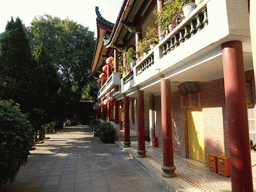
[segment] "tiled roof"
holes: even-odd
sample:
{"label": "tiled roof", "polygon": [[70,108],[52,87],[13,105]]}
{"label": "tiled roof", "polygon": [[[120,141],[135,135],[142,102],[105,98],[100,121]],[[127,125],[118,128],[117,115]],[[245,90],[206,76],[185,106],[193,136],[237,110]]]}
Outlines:
{"label": "tiled roof", "polygon": [[103,24],[104,24],[109,27],[112,27],[113,29],[114,25],[114,24],[108,21],[102,17],[99,11],[99,7],[97,6],[96,5],[95,9],[97,16],[96,20],[102,23]]}

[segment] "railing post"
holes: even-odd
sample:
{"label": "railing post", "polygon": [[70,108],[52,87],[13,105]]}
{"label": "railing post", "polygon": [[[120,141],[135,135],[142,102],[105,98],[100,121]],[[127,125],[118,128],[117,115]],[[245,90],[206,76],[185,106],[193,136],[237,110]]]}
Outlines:
{"label": "railing post", "polygon": [[162,47],[158,46],[160,47],[157,47],[154,51],[154,61],[155,63],[159,61],[162,57],[163,53],[162,55]]}
{"label": "railing post", "polygon": [[121,80],[121,90],[123,93],[124,89],[123,79],[123,77]]}

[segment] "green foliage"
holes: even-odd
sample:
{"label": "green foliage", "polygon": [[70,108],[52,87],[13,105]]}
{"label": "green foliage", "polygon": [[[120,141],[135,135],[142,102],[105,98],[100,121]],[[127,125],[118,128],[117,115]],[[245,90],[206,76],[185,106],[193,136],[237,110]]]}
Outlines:
{"label": "green foliage", "polygon": [[135,61],[136,57],[136,53],[134,49],[131,47],[130,47],[126,53],[126,64],[129,65],[130,65],[130,63]]}
{"label": "green foliage", "polygon": [[186,4],[190,2],[190,0],[175,0],[171,1],[165,0],[165,5],[162,10],[162,13],[160,14],[157,12],[155,12],[156,18],[156,23],[160,26],[163,31],[163,33],[166,33],[168,30],[169,25],[173,23],[173,22],[177,22],[179,16],[182,11],[182,7]]}
{"label": "green foliage", "polygon": [[111,123],[107,122],[100,123],[100,122],[96,120],[97,121],[93,122],[92,127],[93,125],[94,136],[98,137],[105,143],[114,143],[115,139],[117,133],[115,129]]}
{"label": "green foliage", "polygon": [[142,53],[147,53],[150,49],[150,45],[155,44],[157,44],[159,42],[158,37],[158,32],[156,28],[154,27],[148,27],[146,31],[146,37],[140,41],[138,51],[139,55],[141,56],[144,54]]}
{"label": "green foliage", "polygon": [[90,122],[90,127],[94,133],[95,138],[96,137],[99,137],[100,133],[100,126],[101,122],[98,120],[95,119]]}
{"label": "green foliage", "polygon": [[90,76],[90,69],[94,53],[95,43],[94,33],[88,30],[88,28],[67,19],[63,20],[59,18],[47,15],[43,15],[36,18],[32,21],[31,26],[28,30],[34,53],[35,49],[40,46],[42,41],[51,62],[55,65],[61,77],[61,86],[58,92],[58,104],[59,112],[64,116],[68,118],[74,116],[72,113],[82,97],[87,97],[88,95],[86,92],[89,84],[96,84],[96,80]]}
{"label": "green foliage", "polygon": [[73,83],[78,83],[77,85],[80,89],[89,82],[94,80],[92,77],[89,77],[91,64],[93,58],[95,43],[94,33],[88,30],[88,28],[67,19],[63,20],[56,17],[52,17],[48,15],[43,15],[36,18],[32,21],[30,29],[30,35],[31,39],[33,39],[32,43],[33,47],[37,47],[43,42],[46,49],[49,54],[50,52],[50,57],[53,62],[58,69],[62,77]]}
{"label": "green foliage", "polygon": [[32,141],[33,128],[32,127],[24,114],[21,113],[18,105],[11,101],[0,100],[0,171],[0,185],[5,183],[14,181],[15,176],[18,171],[20,166],[27,162],[27,156],[29,155],[29,151],[31,147]]}
{"label": "green foliage", "polygon": [[159,42],[158,37],[158,32],[157,28],[153,27],[148,27],[146,31],[146,37],[148,41],[148,44],[157,44]]}
{"label": "green foliage", "polygon": [[32,88],[32,83],[35,76],[34,71],[35,67],[35,63],[32,62],[32,56],[29,41],[21,21],[18,17],[15,22],[12,17],[11,22],[8,22],[5,32],[1,34],[0,41],[0,77],[0,89],[3,91],[1,97],[7,99],[14,99],[18,103],[22,104],[21,107],[23,112],[26,113],[31,106],[33,101],[29,96],[33,96],[29,93]]}
{"label": "green foliage", "polygon": [[104,143],[114,143],[117,131],[116,133],[116,131],[113,126],[113,125],[108,122],[103,122],[101,125],[101,129],[99,137]]}
{"label": "green foliage", "polygon": [[138,52],[140,56],[142,56],[144,52],[145,53],[148,52],[150,49],[150,44],[147,38],[145,38],[141,40],[139,44]]}

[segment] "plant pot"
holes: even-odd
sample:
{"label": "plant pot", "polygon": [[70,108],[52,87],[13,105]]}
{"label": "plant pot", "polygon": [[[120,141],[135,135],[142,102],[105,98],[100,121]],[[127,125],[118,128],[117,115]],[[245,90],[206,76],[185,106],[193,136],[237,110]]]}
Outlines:
{"label": "plant pot", "polygon": [[150,44],[150,48],[151,50],[157,45],[154,44]]}
{"label": "plant pot", "polygon": [[165,35],[160,35],[160,41],[162,41],[165,37]]}
{"label": "plant pot", "polygon": [[133,68],[135,66],[135,62],[130,62],[130,66]]}
{"label": "plant pot", "polygon": [[158,137],[153,137],[152,140],[152,146],[154,147],[158,147]]}
{"label": "plant pot", "polygon": [[195,0],[195,3],[197,6],[205,0]]}
{"label": "plant pot", "polygon": [[184,5],[182,9],[183,9],[184,16],[187,18],[192,11],[196,8],[196,5],[193,3],[189,4]]}

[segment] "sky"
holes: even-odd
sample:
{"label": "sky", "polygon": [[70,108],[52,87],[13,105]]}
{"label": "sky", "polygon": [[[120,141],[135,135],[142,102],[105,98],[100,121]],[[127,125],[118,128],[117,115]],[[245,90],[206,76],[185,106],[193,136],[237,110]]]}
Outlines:
{"label": "sky", "polygon": [[95,6],[98,6],[101,14],[105,19],[113,23],[115,23],[121,7],[123,0],[42,0],[11,0],[9,1],[5,0],[1,5],[0,18],[0,33],[5,32],[5,27],[8,21],[10,21],[13,15],[14,20],[17,16],[22,20],[23,24],[28,27],[34,18],[40,15],[47,14],[52,16],[56,16],[62,19],[67,19],[72,20],[86,27],[89,27],[90,30],[95,32],[95,37],[97,32],[96,29],[96,19]]}

